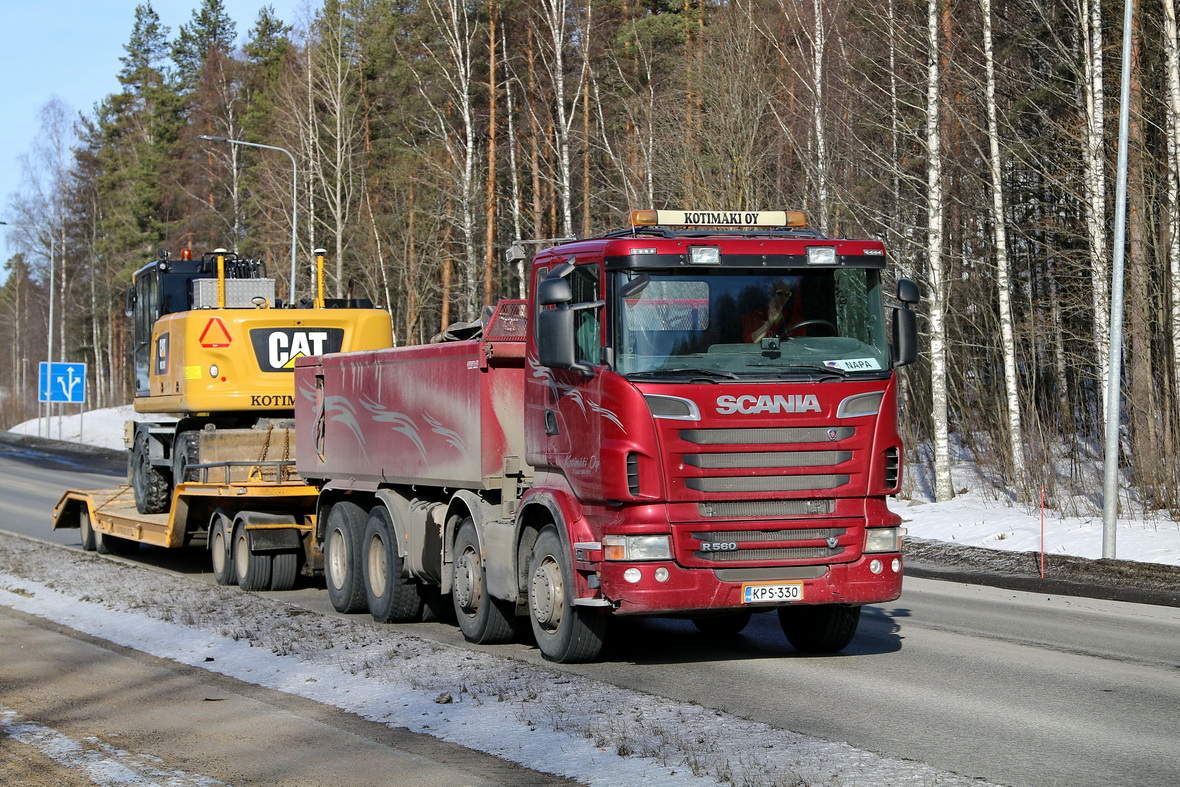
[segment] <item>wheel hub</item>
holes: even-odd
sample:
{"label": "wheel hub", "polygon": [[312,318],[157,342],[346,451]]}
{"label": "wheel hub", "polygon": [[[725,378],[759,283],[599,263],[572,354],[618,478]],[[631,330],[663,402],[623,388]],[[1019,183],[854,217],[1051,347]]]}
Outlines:
{"label": "wheel hub", "polygon": [[381,598],[384,594],[387,570],[385,545],[380,536],[374,535],[370,541],[368,555],[369,581],[370,589],[376,598]]}
{"label": "wheel hub", "polygon": [[551,629],[557,628],[562,620],[564,600],[564,593],[559,566],[550,558],[546,558],[535,570],[531,579],[530,597],[534,616],[539,624]]}
{"label": "wheel hub", "polygon": [[330,557],[327,574],[329,580],[335,589],[339,590],[343,588],[347,565],[346,546],[344,537],[339,530],[333,530],[330,536]]}
{"label": "wheel hub", "polygon": [[463,610],[474,611],[478,606],[478,601],[480,594],[480,573],[476,555],[472,550],[467,550],[456,560],[454,575],[453,590],[457,603]]}

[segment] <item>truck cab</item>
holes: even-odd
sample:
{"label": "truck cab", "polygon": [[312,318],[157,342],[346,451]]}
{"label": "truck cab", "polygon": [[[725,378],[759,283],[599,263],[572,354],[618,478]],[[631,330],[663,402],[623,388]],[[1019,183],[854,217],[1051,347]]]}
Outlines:
{"label": "truck cab", "polygon": [[618,614],[675,614],[707,622],[721,610],[737,624],[759,609],[778,608],[789,638],[821,650],[841,649],[854,632],[861,605],[896,599],[902,585],[901,522],[885,505],[901,484],[902,444],[897,431],[897,368],[915,360],[917,286],[900,281],[890,334],[882,278],[887,253],[879,241],[831,239],[807,227],[803,214],[636,211],[630,230],[552,247],[537,254],[532,265],[533,320],[527,348],[526,461],[537,469],[538,481],[522,503],[523,518],[531,507],[557,508],[570,537],[578,599],[602,599]]}

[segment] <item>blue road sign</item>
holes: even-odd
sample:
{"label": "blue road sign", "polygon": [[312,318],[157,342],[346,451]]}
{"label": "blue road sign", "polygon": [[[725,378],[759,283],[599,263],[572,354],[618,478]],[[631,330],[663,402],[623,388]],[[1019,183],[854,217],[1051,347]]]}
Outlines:
{"label": "blue road sign", "polygon": [[85,403],[86,363],[52,363],[40,362],[39,367],[39,402]]}

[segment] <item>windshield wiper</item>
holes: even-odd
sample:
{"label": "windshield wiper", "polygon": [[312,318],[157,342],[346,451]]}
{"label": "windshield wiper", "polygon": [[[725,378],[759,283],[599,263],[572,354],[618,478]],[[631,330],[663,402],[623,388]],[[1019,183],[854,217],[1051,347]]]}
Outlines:
{"label": "windshield wiper", "polygon": [[827,366],[819,364],[803,364],[799,363],[785,364],[766,364],[756,363],[749,365],[764,368],[772,368],[780,370],[783,373],[789,373],[795,370],[818,373],[835,378],[843,378],[849,373],[843,368]]}
{"label": "windshield wiper", "polygon": [[625,376],[629,379],[645,376],[678,376],[701,377],[712,379],[730,379],[737,380],[742,378],[737,374],[726,370],[703,368],[659,368],[638,372],[634,372]]}

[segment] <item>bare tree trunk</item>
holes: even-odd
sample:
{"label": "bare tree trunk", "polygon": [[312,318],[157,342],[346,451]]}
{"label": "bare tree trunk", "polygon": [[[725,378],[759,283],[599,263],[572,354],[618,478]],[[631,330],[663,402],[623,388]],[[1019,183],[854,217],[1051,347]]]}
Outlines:
{"label": "bare tree trunk", "polygon": [[488,306],[493,303],[494,286],[497,282],[495,258],[496,201],[497,127],[497,104],[498,86],[496,70],[498,6],[496,0],[489,0],[488,7],[489,22],[488,31],[489,106],[487,154],[487,174],[485,198],[485,249],[483,303]]}
{"label": "bare tree trunk", "polygon": [[[513,87],[514,77],[505,80],[505,95],[507,106],[509,169],[511,194],[512,240],[522,239],[521,195],[518,162],[518,143],[515,122],[515,112]],[[523,259],[517,262],[517,298],[524,298],[526,294],[526,283],[525,264]],[[507,68],[508,64],[506,38],[501,36],[502,54]]]}
{"label": "bare tree trunk", "polygon": [[[1109,270],[1107,262],[1106,225],[1106,186],[1104,136],[1105,105],[1103,79],[1103,46],[1101,0],[1083,0],[1080,16],[1085,45],[1084,72],[1084,104],[1086,127],[1084,158],[1086,196],[1086,222],[1090,243],[1090,262],[1093,282],[1092,297],[1094,340],[1098,389],[1103,390],[1110,371],[1109,324]],[[1111,416],[1105,412],[1106,399],[1099,395],[1104,419]]]}
{"label": "bare tree trunk", "polygon": [[926,138],[927,168],[927,205],[928,219],[927,242],[928,278],[930,285],[929,307],[932,411],[935,473],[935,497],[938,502],[954,497],[949,450],[949,418],[947,396],[947,344],[945,312],[948,289],[943,272],[943,195],[940,129],[940,79],[939,0],[927,0],[929,47],[927,77]]}
{"label": "bare tree trunk", "polygon": [[829,190],[829,169],[823,105],[824,93],[824,65],[826,45],[826,33],[823,16],[824,0],[812,0],[813,22],[812,61],[812,90],[813,98],[812,113],[813,131],[815,139],[816,192],[820,228],[825,231],[831,231],[831,214]]}
{"label": "bare tree trunk", "polygon": [[1170,278],[1170,309],[1168,334],[1171,346],[1172,376],[1172,428],[1180,431],[1180,44],[1177,39],[1179,34],[1174,0],[1163,0],[1167,90],[1165,135],[1167,142],[1167,168],[1168,244],[1167,248]]}
{"label": "bare tree trunk", "polygon": [[[552,48],[546,63],[554,93],[554,109],[555,113],[554,136],[557,149],[558,171],[555,185],[561,213],[561,233],[566,237],[573,237],[572,192],[572,173],[571,168],[572,146],[571,132],[578,100],[576,94],[572,101],[567,102],[565,78],[565,49],[569,40],[567,27],[570,11],[568,0],[541,0],[542,16]],[[583,43],[589,38],[591,6],[588,0],[586,10],[586,26],[578,32]],[[579,91],[584,81],[583,74],[578,80]],[[582,68],[584,73],[586,64],[584,58]]]}
{"label": "bare tree trunk", "polygon": [[1026,472],[1024,456],[1024,441],[1016,365],[1016,351],[1011,301],[1002,173],[996,101],[995,70],[991,20],[991,0],[980,0],[983,28],[983,45],[986,77],[985,90],[989,145],[989,166],[992,190],[992,216],[997,274],[997,289],[1000,318],[1001,348],[1004,366],[1010,463],[1018,496],[1024,500],[1026,495]]}
{"label": "bare tree trunk", "polygon": [[1145,501],[1159,506],[1161,493],[1159,469],[1172,451],[1159,443],[1156,418],[1157,410],[1153,376],[1152,326],[1155,321],[1151,301],[1151,276],[1148,262],[1147,215],[1145,169],[1145,131],[1143,121],[1143,90],[1141,78],[1142,18],[1141,4],[1136,4],[1133,14],[1128,140],[1128,181],[1141,187],[1129,189],[1127,215],[1128,295],[1126,329],[1130,343],[1128,358],[1130,385],[1127,400],[1131,423],[1133,477],[1144,492]]}

